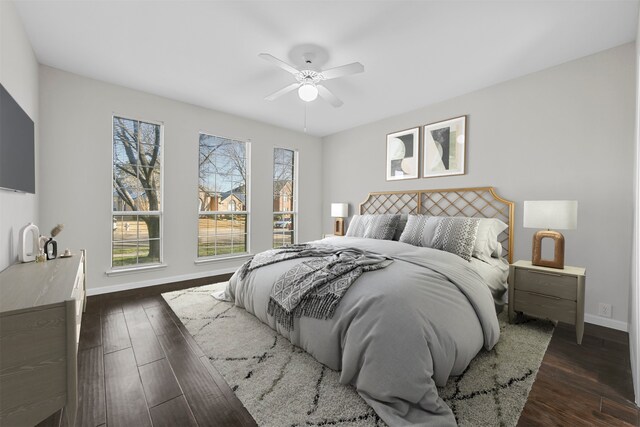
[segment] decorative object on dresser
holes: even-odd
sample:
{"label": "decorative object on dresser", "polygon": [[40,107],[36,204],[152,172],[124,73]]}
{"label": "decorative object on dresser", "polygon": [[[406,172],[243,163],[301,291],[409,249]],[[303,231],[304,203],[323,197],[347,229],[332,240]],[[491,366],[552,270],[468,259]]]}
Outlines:
{"label": "decorative object on dresser", "polygon": [[39,230],[37,226],[30,222],[24,227],[22,229],[20,233],[19,250],[19,261],[25,263],[35,261],[38,254],[40,245],[39,242]]}
{"label": "decorative object on dresser", "polygon": [[462,116],[424,126],[423,131],[423,178],[443,176],[460,175],[465,174],[466,154],[466,116]]}
{"label": "decorative object on dresser", "polygon": [[387,155],[386,158],[386,181],[397,180],[415,179],[418,178],[419,160],[419,137],[420,127],[414,128],[397,132],[387,135],[386,148]]}
{"label": "decorative object on dresser", "polygon": [[15,264],[0,273],[0,384],[0,425],[12,426],[35,425],[63,407],[63,423],[69,427],[75,424],[77,401],[77,351],[82,313],[85,303],[85,288],[86,257],[83,249],[77,257],[53,260],[40,264]]}
{"label": "decorative object on dresser", "polygon": [[[545,228],[548,230],[541,230],[535,233],[533,237],[532,254],[532,264],[536,266],[540,266],[560,269],[564,269],[564,236],[560,233],[550,229],[575,229],[577,226],[577,213],[578,201],[554,200],[552,201],[524,201],[524,207],[523,226],[526,228]],[[542,243],[544,238],[551,238],[554,242],[554,255],[553,259],[542,259]]]}
{"label": "decorative object on dresser", "polygon": [[46,255],[47,260],[55,259],[57,256],[57,242],[53,239],[63,230],[64,226],[63,224],[58,224],[53,228],[51,232],[51,236],[46,241],[44,245],[44,251]]}
{"label": "decorative object on dresser", "polygon": [[536,317],[556,320],[575,325],[577,343],[581,344],[584,328],[584,305],[586,272],[585,268],[567,266],[562,269],[535,266],[529,261],[521,260],[510,265],[509,278],[509,318],[511,323],[516,320],[516,313],[524,313]]}
{"label": "decorative object on dresser", "polygon": [[345,234],[344,227],[344,218],[348,217],[348,203],[331,203],[331,217],[335,218],[334,223],[334,229],[333,234],[337,236],[342,236]]}

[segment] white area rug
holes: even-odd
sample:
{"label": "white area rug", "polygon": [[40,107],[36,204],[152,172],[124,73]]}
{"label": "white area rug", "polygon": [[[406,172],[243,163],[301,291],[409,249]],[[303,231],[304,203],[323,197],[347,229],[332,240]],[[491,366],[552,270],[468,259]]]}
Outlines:
{"label": "white area rug", "polygon": [[[260,426],[312,426],[335,425],[347,427],[385,425],[360,397],[352,386],[339,384],[339,373],[324,366],[244,310],[228,303],[215,300],[210,294],[216,290],[224,289],[225,283],[211,285],[167,293],[163,296],[201,347],[214,367],[219,371]],[[551,337],[554,325],[545,321],[532,321],[516,325],[508,324],[506,311],[499,316],[502,337],[492,351],[481,351],[462,376],[450,379],[445,387],[439,389],[440,395],[452,409],[460,426],[515,426],[522,410]]]}

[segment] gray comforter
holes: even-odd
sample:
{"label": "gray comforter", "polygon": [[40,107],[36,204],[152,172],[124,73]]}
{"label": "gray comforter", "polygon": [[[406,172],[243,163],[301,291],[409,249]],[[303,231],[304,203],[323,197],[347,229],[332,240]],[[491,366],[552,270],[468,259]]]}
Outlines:
{"label": "gray comforter", "polygon": [[450,375],[460,375],[482,347],[491,349],[499,339],[499,327],[491,292],[470,263],[453,254],[398,242],[358,238],[335,237],[322,240],[323,244],[358,248],[392,257],[396,260],[387,268],[366,273],[349,288],[336,309],[333,318],[325,320],[305,317],[295,319],[294,329],[289,331],[281,327],[267,312],[270,293],[274,283],[282,274],[305,258],[290,260],[263,267],[250,273],[244,280],[239,280],[237,273],[231,278],[226,293],[229,298],[330,368],[341,372],[340,382],[353,384],[363,398],[388,425],[393,426],[417,425],[428,426],[455,425],[454,415],[437,393],[436,385],[444,385]]}

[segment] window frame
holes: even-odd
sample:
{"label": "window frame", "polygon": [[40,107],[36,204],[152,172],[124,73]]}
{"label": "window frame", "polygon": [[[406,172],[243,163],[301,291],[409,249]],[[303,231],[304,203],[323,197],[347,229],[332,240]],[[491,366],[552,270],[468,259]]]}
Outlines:
{"label": "window frame", "polygon": [[[251,140],[233,137],[226,137],[204,130],[199,130],[197,139],[196,162],[196,201],[199,197],[200,171],[200,139],[201,135],[205,135],[209,137],[219,138],[245,144],[245,165],[246,169],[245,188],[245,211],[240,211],[236,210],[232,211],[202,211],[197,205],[197,214],[195,228],[195,263],[198,264],[221,260],[245,257],[251,255],[251,193]],[[246,215],[246,221],[245,252],[243,252],[215,255],[199,256],[199,221],[201,216],[206,215],[237,215],[235,214]]]}
{"label": "window frame", "polygon": [[[272,240],[271,249],[275,248],[275,233],[273,230],[273,217],[276,215],[284,215],[289,214],[293,216],[293,235],[292,244],[297,244],[299,240],[298,237],[298,218],[299,214],[298,203],[299,203],[298,196],[299,155],[298,149],[289,147],[279,146],[274,146],[272,152],[272,163],[271,174],[272,186],[271,197],[272,215],[271,224],[272,230],[271,234]],[[285,150],[293,152],[293,187],[292,191],[293,197],[293,211],[273,211],[273,199],[274,193],[273,189],[275,183],[273,175],[275,167],[275,151],[279,149]]]}
{"label": "window frame", "polygon": [[[110,270],[107,271],[107,275],[111,275],[131,271],[147,270],[166,267],[164,260],[164,207],[165,203],[164,192],[165,162],[164,156],[165,142],[164,135],[165,125],[163,121],[143,119],[138,116],[126,114],[119,114],[112,111],[111,120],[111,168],[110,193],[111,197],[110,210],[110,248],[109,252],[110,256]],[[156,125],[160,127],[160,186],[159,192],[160,202],[160,207],[159,211],[115,211],[113,207],[114,177],[114,158],[115,154],[114,133],[114,124],[115,118],[147,123],[152,125]],[[135,215],[157,215],[159,219],[159,237],[158,237],[160,249],[159,260],[156,262],[118,266],[113,266],[113,221],[115,216],[132,216]]]}

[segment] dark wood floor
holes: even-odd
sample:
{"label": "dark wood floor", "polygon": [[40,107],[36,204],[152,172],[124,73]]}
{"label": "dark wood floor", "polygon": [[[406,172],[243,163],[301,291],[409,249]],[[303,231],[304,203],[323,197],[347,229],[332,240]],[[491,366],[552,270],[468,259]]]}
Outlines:
{"label": "dark wood floor", "polygon": [[[96,427],[101,426],[256,426],[254,421],[223,379],[210,365],[199,347],[160,295],[166,291],[226,280],[228,275],[90,298],[83,318],[79,350],[79,393],[78,426]],[[638,408],[633,405],[627,334],[590,325],[586,329],[582,346],[577,346],[573,328],[560,325],[555,331],[519,422],[519,426],[605,426],[639,426]],[[60,414],[42,422],[40,427],[55,426]]]}
{"label": "dark wood floor", "polygon": [[[227,280],[228,275],[103,296],[89,298],[86,311],[83,315],[78,358],[78,401],[77,426],[89,427],[106,426],[140,427],[149,426],[185,427],[192,426],[256,426],[255,422],[220,375],[213,369],[204,354],[160,294],[171,290]],[[59,413],[42,422],[39,427],[58,425]]]}
{"label": "dark wood floor", "polygon": [[640,426],[638,409],[633,402],[634,398],[630,365],[628,334],[594,325],[586,324],[584,337],[581,345],[576,344],[574,327],[560,324],[554,331],[553,336],[519,421],[519,426]]}

